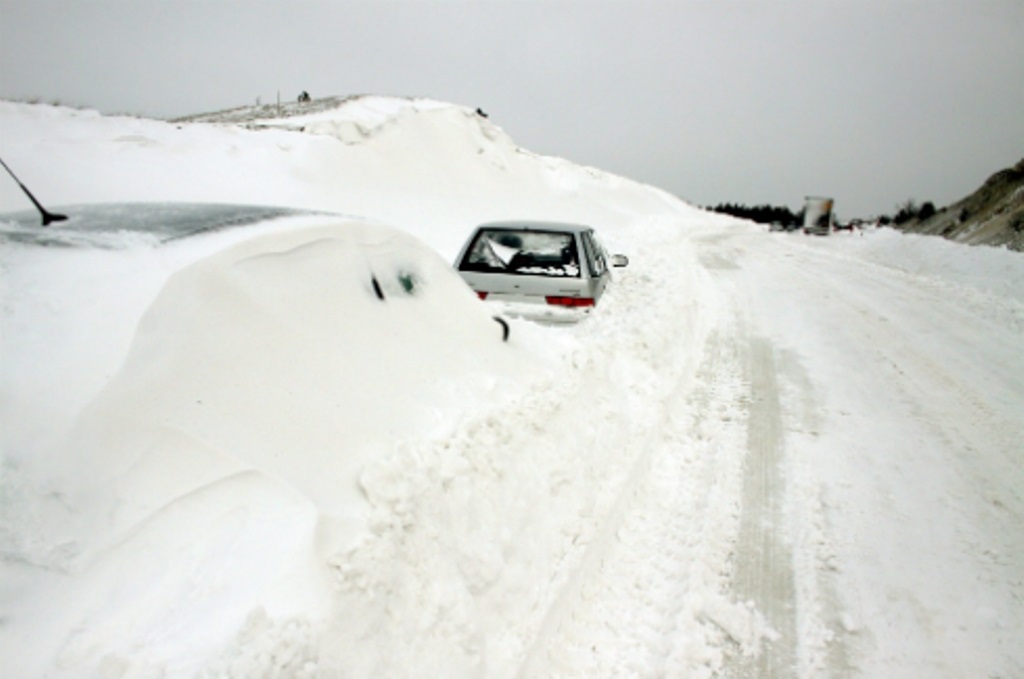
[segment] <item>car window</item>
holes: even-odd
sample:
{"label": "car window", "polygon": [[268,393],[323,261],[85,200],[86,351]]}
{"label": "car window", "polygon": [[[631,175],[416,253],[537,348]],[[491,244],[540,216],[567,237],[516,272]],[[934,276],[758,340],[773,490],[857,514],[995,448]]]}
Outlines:
{"label": "car window", "polygon": [[592,232],[586,232],[582,234],[583,243],[590,268],[596,278],[606,273],[607,265],[603,249],[593,236]]}
{"label": "car window", "polygon": [[579,257],[573,234],[564,232],[505,229],[483,229],[478,233],[459,266],[459,270],[527,275],[539,275],[557,277],[580,277]]}

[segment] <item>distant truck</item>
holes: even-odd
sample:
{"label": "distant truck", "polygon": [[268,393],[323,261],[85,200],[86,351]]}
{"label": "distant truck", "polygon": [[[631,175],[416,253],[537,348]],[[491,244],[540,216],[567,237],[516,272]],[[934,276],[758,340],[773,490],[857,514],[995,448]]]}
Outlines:
{"label": "distant truck", "polygon": [[833,229],[833,199],[828,197],[807,196],[805,200],[805,206],[803,228],[804,234],[829,235]]}

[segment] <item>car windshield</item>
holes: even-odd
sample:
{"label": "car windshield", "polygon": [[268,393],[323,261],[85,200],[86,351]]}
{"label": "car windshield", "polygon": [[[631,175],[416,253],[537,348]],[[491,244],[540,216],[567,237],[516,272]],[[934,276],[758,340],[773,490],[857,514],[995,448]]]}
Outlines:
{"label": "car windshield", "polygon": [[579,277],[581,272],[574,234],[563,232],[504,229],[483,229],[477,235],[460,265],[460,270],[560,277]]}

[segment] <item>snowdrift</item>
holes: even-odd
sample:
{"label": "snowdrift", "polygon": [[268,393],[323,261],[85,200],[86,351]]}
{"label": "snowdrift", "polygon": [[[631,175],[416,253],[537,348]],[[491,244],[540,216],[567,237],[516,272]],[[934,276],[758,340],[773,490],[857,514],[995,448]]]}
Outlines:
{"label": "snowdrift", "polygon": [[[359,474],[370,459],[404,439],[430,434],[430,423],[477,396],[480,383],[491,388],[516,362],[513,350],[501,343],[501,329],[446,263],[429,249],[397,231],[374,225],[346,223],[317,229],[289,231],[250,240],[174,274],[142,319],[123,367],[82,415],[65,449],[51,459],[62,488],[77,488],[83,499],[64,498],[69,524],[93,514],[104,518],[95,535],[108,543],[120,542],[137,525],[193,491],[252,470],[289,485],[329,519],[343,520],[360,502]],[[78,526],[73,534],[81,538],[93,533]],[[522,358],[516,373],[528,371]]]}
{"label": "snowdrift", "polygon": [[[495,125],[464,109],[435,102],[363,98],[307,119],[262,120],[260,130],[220,124],[166,123],[46,107],[0,103],[0,115],[15,140],[8,160],[45,203],[86,204],[116,226],[118,204],[152,211],[137,201],[254,204],[370,217],[294,216],[172,241],[135,230],[82,234],[74,219],[34,241],[30,226],[8,222],[2,260],[5,272],[4,336],[12,367],[3,374],[4,493],[8,510],[0,531],[6,592],[0,645],[5,662],[18,676],[335,676],[363,676],[429,666],[448,676],[508,673],[522,657],[557,588],[536,586],[578,556],[595,516],[606,515],[620,479],[640,452],[618,428],[577,429],[594,411],[608,415],[630,407],[628,389],[573,403],[593,367],[642,378],[644,394],[662,379],[621,351],[638,339],[609,321],[566,333],[515,322],[508,344],[488,311],[450,269],[450,260],[475,223],[510,216],[590,221],[611,244],[628,243],[637,218],[650,227],[640,241],[673,237],[658,218],[699,212],[650,187],[519,149]],[[646,313],[656,327],[691,320],[649,300]],[[24,210],[25,198],[4,185],[0,205]],[[536,441],[538,412],[561,432]],[[586,335],[605,336],[599,355],[577,344]]]}
{"label": "snowdrift", "polygon": [[[502,330],[442,258],[409,236],[383,226],[352,223],[293,230],[248,240],[175,273],[142,318],[124,366],[80,416],[66,443],[48,456],[50,500],[41,507],[45,521],[33,527],[37,539],[60,550],[25,556],[76,579],[92,600],[87,608],[68,607],[65,619],[81,616],[83,627],[60,658],[72,668],[100,663],[111,654],[126,658],[162,660],[159,638],[201,656],[231,637],[256,604],[274,613],[302,613],[307,622],[332,599],[326,561],[365,533],[368,510],[381,491],[361,478],[370,462],[387,457],[400,442],[431,436],[439,424],[467,414],[466,404],[490,398],[512,374],[521,378],[532,370],[520,351],[502,341]],[[171,661],[171,673],[186,671]]]}
{"label": "snowdrift", "polygon": [[[478,223],[506,218],[530,218],[593,223],[602,226],[627,224],[636,214],[666,214],[683,205],[665,192],[590,168],[584,168],[558,158],[540,156],[517,147],[499,126],[469,109],[427,100],[362,97],[346,100],[340,107],[302,117],[262,121],[251,127],[213,123],[169,123],[142,119],[101,116],[94,112],[0,102],[6,136],[20,141],[5,149],[5,159],[44,204],[105,203],[129,201],[239,203],[329,211],[397,225],[421,237],[447,257],[453,257],[470,229]],[[0,185],[0,213],[29,206],[13,182]]]}

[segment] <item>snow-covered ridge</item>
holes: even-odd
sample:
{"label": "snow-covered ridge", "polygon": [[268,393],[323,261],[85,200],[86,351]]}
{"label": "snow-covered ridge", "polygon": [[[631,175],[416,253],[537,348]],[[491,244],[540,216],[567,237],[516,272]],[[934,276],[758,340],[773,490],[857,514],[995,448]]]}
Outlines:
{"label": "snow-covered ridge", "polygon": [[375,135],[399,124],[402,118],[423,112],[449,110],[467,111],[453,105],[429,99],[386,97],[366,95],[353,95],[342,97],[329,97],[307,101],[240,107],[223,111],[183,117],[170,121],[176,123],[210,123],[236,125],[252,130],[277,129],[333,136],[347,144],[357,144],[367,141]]}
{"label": "snow-covered ridge", "polygon": [[197,122],[271,126],[275,124],[290,123],[299,125],[317,119],[387,118],[406,108],[421,110],[452,107],[451,104],[424,98],[400,97],[386,97],[375,95],[348,95],[323,97],[309,100],[242,106],[221,111],[191,115],[172,119],[171,123],[184,123]]}
{"label": "snow-covered ridge", "polygon": [[[585,221],[613,230],[635,209],[654,214],[686,208],[679,200],[657,189],[558,158],[539,155],[519,148],[497,124],[468,108],[429,100],[366,96],[316,102],[288,105],[287,115],[263,118],[248,108],[229,114],[210,114],[218,124],[101,116],[92,111],[0,102],[0,112],[11,143],[5,147],[5,159],[44,204],[113,203],[126,201],[248,203],[358,215],[429,235],[446,256],[453,256],[469,228],[483,221],[515,217]],[[0,213],[31,207],[12,182],[0,182]],[[403,223],[415,212],[415,224]]]}
{"label": "snow-covered ridge", "polygon": [[[14,132],[6,159],[46,205],[228,203],[282,206],[368,218],[296,216],[272,226],[240,227],[170,243],[126,238],[121,249],[47,248],[11,239],[3,247],[5,370],[3,376],[4,495],[9,501],[0,540],[11,578],[28,578],[30,592],[61,588],[64,614],[42,614],[29,596],[7,604],[4,615],[18,620],[0,636],[4,655],[23,676],[78,676],[118,665],[129,676],[165,672],[174,677],[225,664],[246,676],[287,629],[297,630],[285,674],[347,661],[317,656],[311,640],[327,632],[340,647],[357,642],[364,624],[397,624],[392,612],[367,610],[359,622],[333,616],[332,592],[343,591],[337,611],[369,605],[412,568],[433,564],[409,579],[396,603],[403,618],[455,569],[463,573],[441,591],[441,602],[467,601],[467,590],[497,595],[482,619],[468,610],[450,619],[451,634],[412,642],[417,656],[442,658],[456,673],[515,656],[522,634],[492,644],[490,662],[472,647],[452,654],[467,627],[499,629],[514,619],[528,631],[542,623],[543,608],[522,617],[519,589],[571,557],[562,537],[587,530],[588,514],[616,497],[615,482],[633,457],[604,441],[597,466],[580,476],[594,448],[562,458],[555,438],[494,478],[491,470],[510,464],[516,444],[488,445],[491,435],[528,437],[535,406],[552,414],[586,374],[564,373],[560,365],[577,344],[572,335],[519,326],[510,345],[447,263],[476,222],[516,216],[595,222],[610,242],[623,243],[638,217],[653,225],[649,238],[671,238],[676,228],[655,228],[659,215],[702,214],[651,187],[521,150],[489,120],[458,106],[363,99],[304,117],[264,120],[259,130],[234,123],[164,122],[21,104],[0,104],[3,127]],[[407,265],[445,272],[415,305],[377,302],[357,272],[363,259],[336,240],[346,231],[362,249],[395,254]],[[565,512],[530,512],[514,525],[501,525],[527,504],[539,510],[551,484],[567,489]],[[404,545],[409,503],[433,507],[416,521],[442,541]],[[397,666],[375,644],[353,651],[348,662]],[[656,323],[682,321],[667,299],[648,308]],[[607,347],[633,345],[633,334],[597,323],[589,331],[620,337]],[[25,209],[26,197],[4,185],[3,207]],[[581,413],[576,406],[557,417],[566,436]],[[598,359],[589,348],[571,359],[587,366]],[[450,499],[425,479],[456,486]],[[46,640],[26,653],[22,635]],[[132,651],[149,634],[164,642]],[[385,634],[408,647],[400,627]],[[497,415],[511,399],[513,419]],[[74,227],[74,217],[48,230]],[[410,233],[426,245],[407,247]]]}

